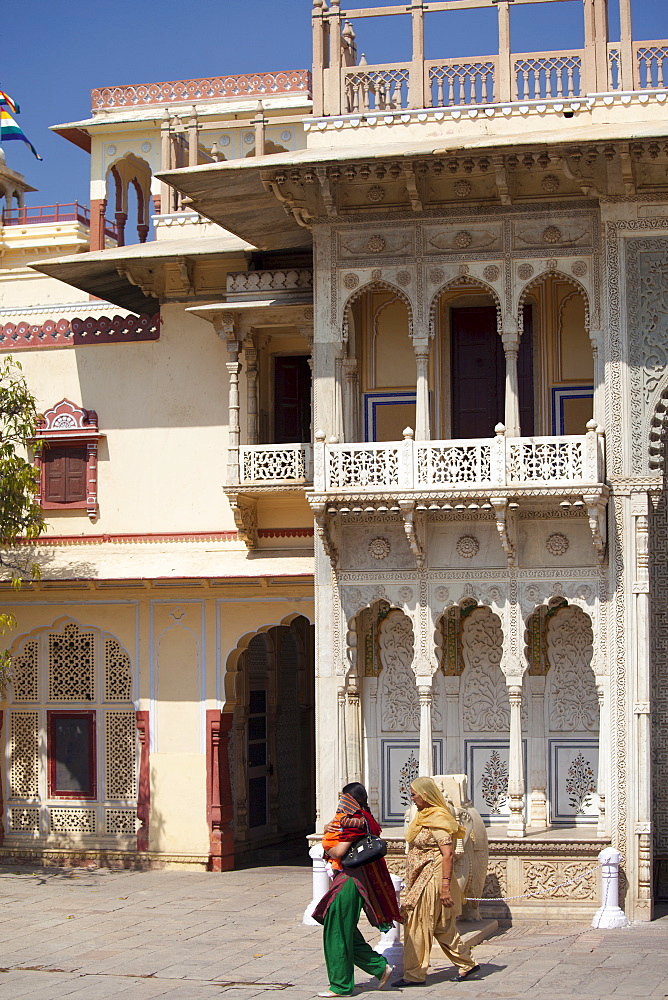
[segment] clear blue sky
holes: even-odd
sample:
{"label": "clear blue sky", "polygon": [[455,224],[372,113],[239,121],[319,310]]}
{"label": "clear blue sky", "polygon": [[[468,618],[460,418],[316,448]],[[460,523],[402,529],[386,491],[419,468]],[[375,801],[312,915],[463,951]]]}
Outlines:
{"label": "clear blue sky", "polygon": [[[311,66],[310,0],[119,0],[104,4],[97,0],[16,0],[6,5],[0,66],[0,87],[16,99],[23,110],[17,120],[45,160],[40,164],[20,142],[4,144],[8,165],[21,172],[40,191],[29,198],[30,205],[73,201],[88,202],[88,155],[48,130],[49,125],[89,117],[91,88],[112,84],[138,83]],[[517,7],[512,10],[513,51],[581,46],[582,0]],[[453,14],[427,15],[427,58],[487,54],[496,50],[495,11],[463,11]],[[372,62],[406,60],[410,50],[410,18],[398,17],[357,21],[359,50]],[[664,0],[633,0],[635,38],[668,38],[668,2]],[[342,7],[381,5],[389,0],[342,0]],[[616,38],[618,0],[610,0],[612,38]]]}

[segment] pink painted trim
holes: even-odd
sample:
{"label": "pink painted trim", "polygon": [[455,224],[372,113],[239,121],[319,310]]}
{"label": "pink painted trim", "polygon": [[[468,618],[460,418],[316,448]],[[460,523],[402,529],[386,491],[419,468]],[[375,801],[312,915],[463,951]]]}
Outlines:
{"label": "pink painted trim", "polygon": [[158,543],[162,541],[177,541],[181,542],[196,541],[237,541],[237,531],[225,531],[221,532],[203,532],[151,534],[120,534],[80,535],[42,536],[37,543],[34,539],[19,539],[16,544],[45,545],[77,545],[119,543]]}
{"label": "pink painted trim", "polygon": [[263,538],[294,537],[313,537],[314,533],[314,528],[272,528],[268,529],[258,529],[258,536]]}
{"label": "pink painted trim", "polygon": [[159,313],[153,316],[109,316],[52,320],[48,320],[40,325],[22,321],[17,324],[9,323],[0,326],[0,350],[16,350],[57,347],[91,346],[97,344],[140,342],[151,342],[159,339],[160,325]]}
{"label": "pink painted trim", "polygon": [[136,814],[141,824],[137,834],[137,852],[144,852],[149,850],[150,802],[150,756],[149,733],[149,711],[136,711],[136,725],[140,746],[140,757],[137,807]]}
{"label": "pink painted trim", "polygon": [[306,70],[294,70],[188,80],[172,81],[140,85],[127,85],[92,89],[91,94],[92,110],[116,107],[132,107],[155,104],[167,104],[181,101],[190,103],[228,97],[272,95],[290,93],[304,93],[304,97],[310,97],[311,87],[311,73]]}

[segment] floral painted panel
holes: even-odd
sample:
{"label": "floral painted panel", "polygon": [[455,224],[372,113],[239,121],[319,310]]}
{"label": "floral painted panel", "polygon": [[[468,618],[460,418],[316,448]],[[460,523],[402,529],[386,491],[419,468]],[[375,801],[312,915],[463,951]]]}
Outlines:
{"label": "floral painted panel", "polygon": [[[508,802],[509,756],[509,743],[490,740],[465,740],[465,748],[466,770],[468,777],[470,793],[475,807],[487,823],[505,823],[510,814]],[[526,741],[523,740],[524,767],[526,772]]]}
{"label": "floral painted panel", "polygon": [[595,824],[598,819],[598,797],[596,792],[598,772],[598,741],[565,741],[549,740],[550,776],[550,805],[552,822],[566,825]]}

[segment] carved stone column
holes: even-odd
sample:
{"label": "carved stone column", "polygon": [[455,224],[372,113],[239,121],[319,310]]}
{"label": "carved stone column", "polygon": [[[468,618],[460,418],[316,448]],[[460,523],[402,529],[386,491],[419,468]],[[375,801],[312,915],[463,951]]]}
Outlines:
{"label": "carved stone column", "polygon": [[353,358],[344,358],[343,363],[344,384],[343,391],[344,440],[350,442],[361,441],[358,423],[358,401],[359,397],[358,386],[358,369],[357,360]]}
{"label": "carved stone column", "polygon": [[428,371],[429,361],[429,338],[413,338],[413,345],[415,353],[417,373],[416,392],[416,416],[415,441],[430,441],[429,387]]}
{"label": "carved stone column", "polygon": [[637,778],[637,812],[635,828],[638,854],[638,907],[644,919],[652,919],[652,847],[651,840],[652,826],[651,721],[650,713],[651,687],[649,652],[649,569],[647,495],[635,495],[632,499],[632,511],[635,523],[635,578],[633,589],[635,596],[635,621],[633,631],[635,635],[635,698],[634,702],[636,770]]}
{"label": "carved stone column", "polygon": [[533,675],[529,677],[531,696],[531,766],[529,778],[530,798],[529,806],[530,810],[529,825],[533,827],[544,827],[548,825],[547,802],[547,774],[546,741],[544,709],[544,699],[546,678],[542,675]]}
{"label": "carved stone column", "polygon": [[508,795],[510,815],[507,831],[508,836],[523,837],[525,832],[524,803],[525,790],[521,711],[522,697],[522,689],[519,677],[507,678],[510,708],[509,767]]}
{"label": "carved stone column", "polygon": [[253,120],[255,145],[255,155],[258,156],[264,155],[265,151],[266,121],[262,102],[259,101],[257,107],[255,116]]}
{"label": "carved stone column", "polygon": [[198,121],[196,107],[193,105],[188,123],[188,166],[198,166],[199,152]]}
{"label": "carved stone column", "polygon": [[244,341],[244,355],[246,370],[247,400],[247,429],[248,445],[258,445],[258,393],[257,389],[258,379],[258,351],[252,335],[250,333]]}
{"label": "carved stone column", "polygon": [[334,434],[331,436],[336,437],[338,442],[344,442],[343,395],[343,368],[344,360],[343,356],[339,351],[335,359],[334,372],[335,376],[334,389]]}
{"label": "carved stone column", "polygon": [[360,712],[361,707],[359,683],[357,675],[349,676],[346,705],[346,748],[348,781],[363,781],[363,763],[361,721]]}
{"label": "carved stone column", "polygon": [[604,837],[608,835],[606,815],[606,798],[608,778],[609,730],[610,722],[609,718],[608,703],[602,678],[597,678],[597,692],[599,707],[599,744],[597,790],[599,814],[597,830],[598,837]]}
{"label": "carved stone column", "polygon": [[605,427],[605,422],[604,373],[602,370],[602,359],[599,350],[599,344],[603,344],[603,334],[599,331],[590,331],[590,341],[593,359],[594,381],[593,408],[593,418],[598,426]]}
{"label": "carved stone column", "polygon": [[226,485],[237,485],[240,480],[239,457],[240,435],[240,426],[239,413],[240,409],[239,390],[239,375],[241,367],[239,360],[240,352],[240,344],[234,317],[231,313],[223,313],[219,321],[214,321],[216,332],[225,341],[229,359],[226,365],[229,377],[228,418],[228,455]]}
{"label": "carved stone column", "polygon": [[346,718],[346,691],[344,686],[340,686],[337,691],[337,734],[338,738],[337,753],[338,792],[348,781]]}
{"label": "carved stone column", "polygon": [[[161,124],[161,171],[169,170],[173,166],[172,159],[171,122],[169,110],[165,108]],[[160,196],[161,212],[168,215],[173,209],[174,197],[174,189],[164,181],[161,182]]]}
{"label": "carved stone column", "polygon": [[519,347],[519,338],[516,332],[502,333],[502,339],[506,365],[504,422],[507,436],[520,436],[520,429],[518,370],[517,362]]}
{"label": "carved stone column", "polygon": [[420,710],[419,757],[418,767],[420,776],[431,776],[433,772],[432,710],[432,684],[418,684],[418,691]]}

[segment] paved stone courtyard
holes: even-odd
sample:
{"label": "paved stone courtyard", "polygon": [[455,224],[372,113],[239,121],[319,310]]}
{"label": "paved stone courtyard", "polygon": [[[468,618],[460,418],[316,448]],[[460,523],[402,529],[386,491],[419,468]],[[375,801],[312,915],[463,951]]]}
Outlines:
{"label": "paved stone courtyard", "polygon": [[[249,1000],[280,992],[294,1000],[308,1000],[327,985],[322,956],[320,929],[301,926],[301,915],[310,897],[311,875],[307,867],[270,866],[219,875],[178,871],[120,872],[106,870],[0,869],[2,941],[0,948],[0,1000],[103,1000],[117,996],[123,1000],[210,1000],[224,995],[225,1000]],[[475,957],[482,967],[482,978],[459,985],[448,982],[454,970],[438,959],[420,996],[439,998],[451,993],[471,999],[528,997],[545,1000],[575,997],[596,1000],[612,997],[668,997],[668,920],[668,916],[651,924],[604,932],[569,922],[518,923],[476,948]],[[376,982],[359,973],[357,995],[375,991]],[[374,943],[377,936],[368,928],[367,937]],[[390,991],[397,999],[408,992]]]}

